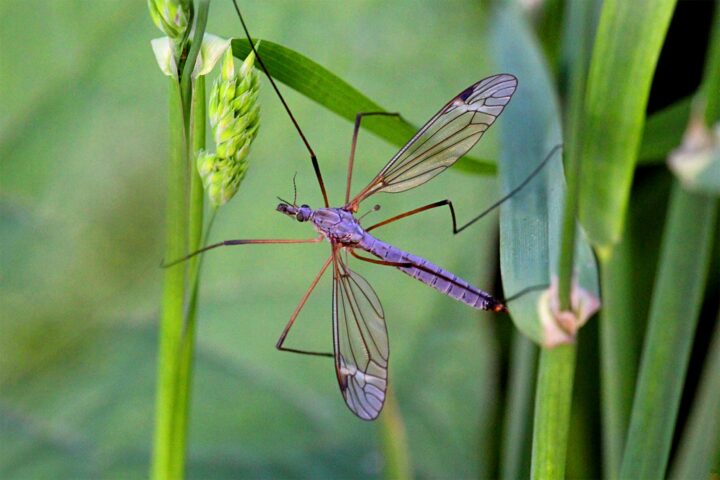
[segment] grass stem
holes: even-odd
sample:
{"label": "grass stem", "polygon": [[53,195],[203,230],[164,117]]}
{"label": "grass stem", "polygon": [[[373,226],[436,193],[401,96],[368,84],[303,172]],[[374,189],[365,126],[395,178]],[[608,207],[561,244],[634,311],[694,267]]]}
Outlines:
{"label": "grass stem", "polygon": [[380,416],[381,442],[381,448],[383,453],[384,463],[384,478],[388,479],[399,480],[408,479],[412,478],[412,473],[407,436],[404,423],[395,396],[394,391],[389,391],[385,403],[382,415]]}
{"label": "grass stem", "polygon": [[531,421],[533,414],[533,396],[537,358],[537,347],[529,338],[516,331],[513,334],[506,406],[503,422],[501,455],[500,462],[500,478],[510,480],[529,477],[530,467],[530,440],[532,428]]}
{"label": "grass stem", "polygon": [[[179,264],[165,270],[160,328],[154,447],[152,463],[152,477],[156,479],[169,478],[172,464],[174,425],[177,360],[184,315],[184,292],[186,276],[186,265]],[[186,253],[188,242],[187,189],[188,185],[187,148],[180,87],[176,79],[169,78],[169,152],[166,221],[165,259],[181,258]]]}
{"label": "grass stem", "polygon": [[[187,282],[190,298],[186,306],[178,353],[176,407],[174,411],[172,461],[171,467],[172,477],[178,479],[183,477],[187,447],[187,438],[192,379],[199,282],[199,275],[201,256],[188,260],[188,277]],[[201,248],[203,240],[203,224],[204,192],[201,179],[194,164],[197,152],[205,148],[206,126],[205,78],[201,76],[194,81],[191,118],[192,146],[189,153],[190,163],[189,245],[189,252]]]}
{"label": "grass stem", "polygon": [[575,343],[552,348],[545,348],[541,350],[536,393],[531,472],[531,479],[565,479],[567,445],[575,366],[576,348]]}

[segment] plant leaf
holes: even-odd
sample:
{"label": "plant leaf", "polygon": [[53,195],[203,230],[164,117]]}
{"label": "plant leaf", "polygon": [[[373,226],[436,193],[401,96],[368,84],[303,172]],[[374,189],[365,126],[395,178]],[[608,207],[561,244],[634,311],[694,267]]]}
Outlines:
{"label": "plant leaf", "polygon": [[[347,120],[354,122],[357,114],[361,112],[386,111],[386,110],[333,73],[310,59],[295,51],[267,40],[255,40],[259,54],[268,70],[274,78]],[[361,126],[381,138],[398,146],[403,146],[419,129],[404,119],[381,116],[374,116],[363,120]],[[465,156],[454,165],[458,169],[472,173],[488,175],[496,174],[496,167],[493,161]],[[244,59],[250,51],[248,39],[231,39],[233,53],[237,58]]]}
{"label": "plant leaf", "polygon": [[708,197],[687,192],[675,181],[663,237],[661,252],[640,368],[625,449],[619,478],[664,478],[691,351],[709,268],[715,222],[717,215],[717,201]]}
{"label": "plant leaf", "polygon": [[[543,62],[539,47],[519,13],[507,9],[498,9],[491,34],[501,70],[515,74],[519,80],[518,90],[506,110],[501,123],[502,148],[500,179],[503,191],[510,191],[522,182],[553,148],[561,143],[560,114],[547,67]],[[508,296],[532,287],[549,286],[551,277],[557,275],[560,227],[565,191],[562,162],[558,154],[522,191],[501,207],[500,226],[501,269],[504,290]],[[536,291],[522,296],[509,305],[515,325],[537,343],[544,344],[548,340],[541,326],[538,302],[542,292]],[[580,286],[595,296],[599,296],[596,264],[584,235],[578,234],[576,244],[575,269]]]}
{"label": "plant leaf", "polygon": [[720,415],[716,415],[720,408],[720,315],[719,315],[700,381],[698,390],[683,437],[679,444],[679,451],[670,478],[674,479],[701,478],[712,478],[713,461],[720,446]]}
{"label": "plant leaf", "polygon": [[593,244],[600,248],[598,252],[604,256],[620,238],[623,229],[633,173],[640,144],[645,117],[645,110],[655,67],[676,0],[606,0],[603,5],[591,62],[586,94],[582,167],[583,174],[580,181],[579,217]]}
{"label": "plant leaf", "polygon": [[649,116],[645,124],[642,141],[638,157],[638,164],[661,163],[673,149],[681,143],[683,134],[687,126],[691,108],[691,98],[687,97]]}

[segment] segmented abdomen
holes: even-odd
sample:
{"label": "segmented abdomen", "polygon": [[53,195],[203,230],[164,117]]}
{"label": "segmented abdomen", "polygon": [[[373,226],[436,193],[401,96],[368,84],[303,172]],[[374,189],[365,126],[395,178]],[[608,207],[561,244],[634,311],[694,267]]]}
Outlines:
{"label": "segmented abdomen", "polygon": [[366,232],[363,239],[357,246],[381,259],[388,262],[410,264],[409,266],[396,266],[399,270],[447,295],[472,307],[478,309],[496,311],[504,310],[504,306],[489,294],[475,287],[468,282],[422,258],[409,253],[375,238]]}

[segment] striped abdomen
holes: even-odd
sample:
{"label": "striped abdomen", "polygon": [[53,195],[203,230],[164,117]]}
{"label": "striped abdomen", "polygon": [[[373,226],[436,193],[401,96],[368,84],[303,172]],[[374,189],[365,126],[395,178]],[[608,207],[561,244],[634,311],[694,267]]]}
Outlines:
{"label": "striped abdomen", "polygon": [[504,305],[487,293],[475,287],[468,282],[420,257],[411,254],[379,240],[366,232],[363,239],[357,246],[383,260],[387,262],[409,264],[408,266],[397,266],[399,270],[451,297],[477,309],[496,311],[506,311]]}

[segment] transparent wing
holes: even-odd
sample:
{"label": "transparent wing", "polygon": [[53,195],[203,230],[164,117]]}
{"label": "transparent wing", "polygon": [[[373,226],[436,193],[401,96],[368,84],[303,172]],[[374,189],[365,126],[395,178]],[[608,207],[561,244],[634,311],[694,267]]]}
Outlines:
{"label": "transparent wing", "polygon": [[374,290],[364,278],[349,269],[337,251],[335,255],[333,290],[333,338],[336,372],[340,388],[346,403],[350,410],[361,419],[370,420],[377,418],[384,404],[387,388],[387,370],[389,353],[388,336],[382,306]]}
{"label": "transparent wing", "polygon": [[389,162],[370,183],[351,203],[356,205],[365,198],[377,192],[399,192],[413,188],[428,181],[449,167],[476,144],[487,129],[491,126],[510,100],[517,87],[517,79],[511,74],[499,74],[484,79],[467,88],[449,102],[418,131],[415,135]]}

